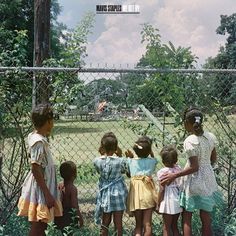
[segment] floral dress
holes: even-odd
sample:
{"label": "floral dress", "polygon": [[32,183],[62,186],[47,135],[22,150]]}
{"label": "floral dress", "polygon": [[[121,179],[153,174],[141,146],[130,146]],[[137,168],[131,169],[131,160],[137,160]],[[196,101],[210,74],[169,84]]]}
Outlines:
{"label": "floral dress", "polygon": [[44,195],[37,183],[31,171],[30,171],[25,180],[22,187],[22,192],[18,204],[19,211],[17,216],[27,216],[29,221],[34,222],[40,221],[46,223],[52,222],[55,216],[62,216],[62,205],[61,205],[59,193],[57,188],[56,173],[55,167],[49,147],[49,143],[45,137],[34,132],[28,135],[28,141],[30,152],[30,160],[31,164],[35,163],[41,166],[42,168],[45,182],[50,192],[55,200],[55,206],[50,209],[47,207]]}
{"label": "floral dress", "polygon": [[123,158],[115,156],[103,156],[95,158],[94,163],[95,168],[100,175],[99,182],[99,190],[97,196],[96,202],[95,217],[95,222],[100,225],[101,219],[102,212],[109,213],[115,211],[122,211],[126,209],[126,200],[128,192],[122,173],[125,173],[127,170],[127,165],[126,158]]}
{"label": "floral dress", "polygon": [[[211,163],[211,154],[214,148],[215,148],[216,140],[215,136],[209,132],[205,132],[200,136],[192,135],[188,136],[184,142],[184,149],[186,153],[187,158],[195,156],[198,160],[199,167],[198,171],[192,174],[188,175],[182,177],[182,185],[183,189],[181,193],[180,200],[180,205],[187,211],[193,212],[196,209],[201,209],[210,212],[213,210],[213,206],[222,198],[217,188],[217,184],[213,169]],[[188,159],[185,167],[188,167],[190,164],[189,159]]]}

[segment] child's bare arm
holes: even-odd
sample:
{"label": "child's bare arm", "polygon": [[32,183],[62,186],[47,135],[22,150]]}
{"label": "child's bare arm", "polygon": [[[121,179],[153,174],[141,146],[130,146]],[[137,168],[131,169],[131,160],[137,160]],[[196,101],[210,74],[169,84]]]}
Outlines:
{"label": "child's bare arm", "polygon": [[78,199],[78,192],[76,187],[74,185],[71,190],[71,207],[77,210],[77,216],[80,218],[78,219],[80,227],[84,226],[82,225],[84,224],[82,215],[79,208]]}
{"label": "child's bare arm", "polygon": [[193,157],[189,157],[190,165],[190,166],[180,171],[175,173],[171,173],[165,174],[164,175],[161,181],[161,185],[163,186],[167,184],[169,184],[177,178],[183,176],[191,174],[197,171],[198,171],[199,167],[198,158],[197,156],[191,156]]}
{"label": "child's bare arm", "polygon": [[160,185],[158,193],[157,204],[159,206],[161,205],[159,204],[163,201],[164,197],[164,191],[165,191],[163,186]]}
{"label": "child's bare arm", "polygon": [[157,178],[158,182],[157,180],[158,188],[157,198],[156,205],[156,209],[155,209],[158,214],[159,212],[161,202],[164,200],[165,185],[162,185],[161,180],[162,182],[162,179],[165,174],[165,171],[164,174],[162,170],[161,170],[157,172]]}
{"label": "child's bare arm", "polygon": [[217,159],[217,155],[215,147],[212,151],[211,156],[211,164],[214,165]]}

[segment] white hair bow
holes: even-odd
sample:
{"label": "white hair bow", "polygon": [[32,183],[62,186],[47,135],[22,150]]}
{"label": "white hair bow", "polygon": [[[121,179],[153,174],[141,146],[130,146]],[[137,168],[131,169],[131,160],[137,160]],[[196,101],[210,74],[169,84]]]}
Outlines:
{"label": "white hair bow", "polygon": [[199,116],[195,116],[195,123],[199,123],[200,125],[201,117]]}
{"label": "white hair bow", "polygon": [[143,149],[143,147],[136,143],[135,142],[135,147],[136,145],[138,149]]}

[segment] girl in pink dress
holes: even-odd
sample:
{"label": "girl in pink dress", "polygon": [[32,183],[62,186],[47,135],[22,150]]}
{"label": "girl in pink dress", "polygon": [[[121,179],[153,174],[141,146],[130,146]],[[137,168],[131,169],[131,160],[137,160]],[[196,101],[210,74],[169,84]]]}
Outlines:
{"label": "girl in pink dress", "polygon": [[177,157],[177,150],[173,146],[169,145],[162,148],[160,153],[163,164],[166,166],[157,172],[157,177],[159,181],[159,192],[158,196],[157,211],[162,214],[163,220],[163,236],[167,236],[171,235],[176,236],[180,236],[179,232],[177,222],[178,224],[179,213],[182,212],[182,207],[181,209],[179,201],[180,193],[180,183],[179,179],[176,179],[168,185],[162,186],[160,182],[165,175],[169,173],[177,173],[182,169],[176,164],[178,160]]}

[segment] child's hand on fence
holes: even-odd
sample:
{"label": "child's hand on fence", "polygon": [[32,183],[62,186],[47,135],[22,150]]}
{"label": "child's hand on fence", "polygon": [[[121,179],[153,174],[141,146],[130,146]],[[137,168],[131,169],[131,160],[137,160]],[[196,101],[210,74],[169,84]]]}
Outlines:
{"label": "child's hand on fence", "polygon": [[120,147],[118,145],[116,152],[115,153],[118,157],[122,157],[122,151]]}
{"label": "child's hand on fence", "polygon": [[100,146],[98,151],[100,151],[98,152],[102,155],[106,154],[105,153],[104,149]]}
{"label": "child's hand on fence", "polygon": [[151,149],[150,156],[153,157],[154,157],[154,154],[152,150]]}
{"label": "child's hand on fence", "polygon": [[132,152],[133,151],[130,151],[129,149],[125,151],[125,155],[126,157],[133,158],[134,156]]}

